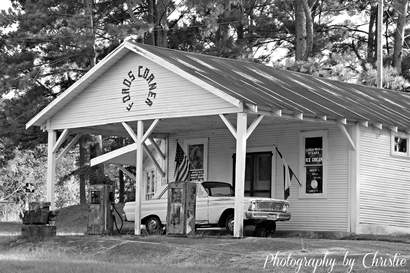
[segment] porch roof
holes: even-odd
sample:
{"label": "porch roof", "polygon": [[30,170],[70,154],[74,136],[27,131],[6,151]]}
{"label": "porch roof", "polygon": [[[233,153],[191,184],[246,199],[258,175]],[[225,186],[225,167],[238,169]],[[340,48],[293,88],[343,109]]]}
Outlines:
{"label": "porch roof", "polygon": [[344,123],[348,122],[360,122],[365,125],[371,124],[379,128],[387,127],[393,130],[410,131],[410,94],[337,81],[285,70],[276,69],[260,64],[247,61],[230,59],[134,43],[126,41],[78,81],[27,123],[27,127],[34,125],[42,125],[99,76],[129,51],[143,56],[171,70],[176,69],[185,73],[185,78],[198,84],[206,84],[205,89],[237,106],[240,101],[250,111],[258,113],[271,112],[301,117],[307,117],[320,120],[331,120]]}

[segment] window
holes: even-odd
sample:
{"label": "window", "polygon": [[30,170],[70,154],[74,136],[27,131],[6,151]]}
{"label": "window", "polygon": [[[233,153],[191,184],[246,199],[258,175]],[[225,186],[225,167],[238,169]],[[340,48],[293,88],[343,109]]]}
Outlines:
{"label": "window", "polygon": [[300,139],[300,159],[302,186],[300,190],[300,197],[326,197],[327,183],[327,131],[312,131],[310,132],[302,132]]}
{"label": "window", "polygon": [[156,173],[154,169],[150,169],[145,171],[145,176],[146,194],[146,200],[150,200],[154,196],[157,182]]}
{"label": "window", "polygon": [[409,136],[401,133],[393,133],[391,137],[392,138],[391,153],[393,155],[403,156],[410,157],[409,144]]}

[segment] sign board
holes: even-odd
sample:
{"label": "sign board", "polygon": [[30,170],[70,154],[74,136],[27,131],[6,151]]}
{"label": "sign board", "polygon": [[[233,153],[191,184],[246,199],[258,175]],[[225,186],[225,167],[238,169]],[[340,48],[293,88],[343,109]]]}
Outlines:
{"label": "sign board", "polygon": [[306,194],[312,194],[323,193],[323,141],[322,137],[305,137],[305,158],[304,158],[306,173]]}
{"label": "sign board", "polygon": [[28,193],[33,193],[35,192],[35,188],[34,184],[30,183],[26,183],[25,187],[25,191]]}

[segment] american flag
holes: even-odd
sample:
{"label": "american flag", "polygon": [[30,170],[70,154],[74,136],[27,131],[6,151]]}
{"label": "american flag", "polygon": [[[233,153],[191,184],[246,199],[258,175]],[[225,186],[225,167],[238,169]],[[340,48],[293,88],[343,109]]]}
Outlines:
{"label": "american flag", "polygon": [[290,183],[293,177],[296,179],[300,186],[301,186],[301,183],[295,174],[286,161],[284,157],[276,146],[274,145],[276,151],[279,156],[282,160],[283,169],[284,173],[284,198],[285,200],[289,197],[290,193]]}
{"label": "american flag", "polygon": [[175,159],[176,164],[175,167],[175,171],[174,175],[175,181],[188,181],[189,175],[190,164],[189,160],[185,154],[179,143],[177,143]]}

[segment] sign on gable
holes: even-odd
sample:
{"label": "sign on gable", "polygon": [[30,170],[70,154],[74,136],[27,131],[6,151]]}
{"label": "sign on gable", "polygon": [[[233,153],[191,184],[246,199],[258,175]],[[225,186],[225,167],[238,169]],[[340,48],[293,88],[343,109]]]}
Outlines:
{"label": "sign on gable", "polygon": [[150,107],[152,106],[156,97],[157,93],[156,94],[157,85],[154,73],[150,69],[150,68],[139,65],[137,71],[130,70],[127,75],[123,80],[122,95],[122,101],[125,105],[125,110],[130,111],[134,105],[130,92],[131,88],[132,88],[132,84],[137,78],[145,80],[147,84],[147,94],[145,104]]}

